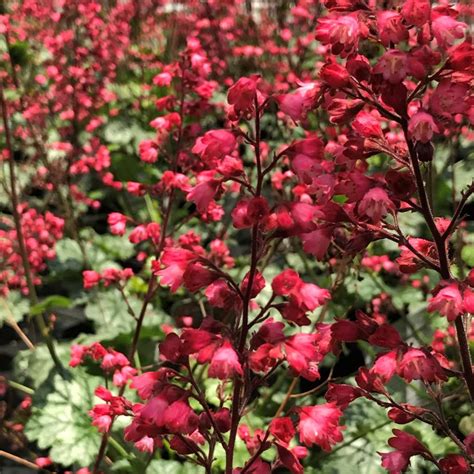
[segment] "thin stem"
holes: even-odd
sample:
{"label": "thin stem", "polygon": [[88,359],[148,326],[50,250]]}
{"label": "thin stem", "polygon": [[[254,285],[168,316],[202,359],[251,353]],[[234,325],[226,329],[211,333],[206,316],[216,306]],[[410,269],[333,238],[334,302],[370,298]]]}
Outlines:
{"label": "thin stem", "polygon": [[189,374],[189,380],[191,384],[196,391],[197,395],[197,399],[200,403],[204,409],[208,417],[210,422],[212,425],[217,436],[225,451],[228,449],[227,444],[223,437],[221,432],[216,424],[215,420],[205,398],[205,397],[195,379],[192,371],[190,367],[188,361],[187,365],[187,369]]}
{"label": "thin stem", "polygon": [[[247,286],[243,301],[242,318],[242,322],[238,348],[238,353],[243,354],[249,329],[249,315],[251,295],[254,279],[256,274],[259,257],[258,252],[258,243],[260,234],[258,222],[252,226],[251,262],[247,280]],[[241,415],[240,411],[241,395],[243,384],[241,378],[235,380],[232,400],[231,427],[226,455],[226,474],[231,474],[233,470],[233,461],[234,449],[239,421]],[[260,143],[260,109],[256,95],[254,99],[255,113],[255,145],[254,143],[257,172],[257,183],[255,189],[255,197],[261,196],[264,175],[262,169]]]}
{"label": "thin stem", "polygon": [[[2,110],[2,118],[7,148],[9,152],[8,164],[9,163],[10,192],[12,204],[12,210],[19,249],[28,289],[28,294],[30,301],[33,306],[39,303],[33,280],[31,268],[22,227],[21,218],[19,211],[19,199],[16,187],[17,183],[15,166],[13,158],[14,154],[13,145],[11,138],[7,107],[4,92],[3,84],[0,82],[0,102]],[[63,376],[65,375],[64,367],[58,357],[55,348],[53,340],[50,334],[42,313],[38,313],[35,317],[35,321],[44,340],[53,361],[59,373]]]}
{"label": "thin stem", "polygon": [[292,395],[293,391],[296,386],[298,379],[296,376],[292,381],[283,400],[274,416],[274,418],[278,418],[281,414],[285,408]]}
{"label": "thin stem", "polygon": [[40,467],[33,463],[25,459],[8,452],[1,450],[0,451],[0,456],[8,459],[24,466],[36,471],[40,471]]}
{"label": "thin stem", "polygon": [[14,389],[18,390],[28,395],[34,395],[35,391],[33,389],[22,384],[11,380],[8,380],[7,382],[10,387]]}
{"label": "thin stem", "polygon": [[29,338],[24,332],[18,324],[15,319],[5,299],[1,298],[0,299],[7,313],[7,317],[6,321],[9,326],[13,329],[28,348],[32,351],[36,350],[35,346]]}
{"label": "thin stem", "polygon": [[[408,133],[408,124],[403,120],[402,127],[408,147],[413,170],[414,173],[423,216],[429,228],[436,246],[439,260],[440,267],[439,271],[442,278],[446,280],[451,280],[450,266],[446,244],[445,236],[440,233],[436,226],[432,210],[427,195],[417,155]],[[474,402],[474,373],[472,369],[472,364],[468,340],[466,334],[461,315],[455,321],[457,337],[465,382],[469,392],[471,400]]]}

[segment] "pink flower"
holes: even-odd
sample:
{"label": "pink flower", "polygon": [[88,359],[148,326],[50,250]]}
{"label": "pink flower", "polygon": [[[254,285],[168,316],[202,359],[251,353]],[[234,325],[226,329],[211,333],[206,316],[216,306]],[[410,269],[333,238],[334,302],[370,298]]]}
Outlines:
{"label": "pink flower", "polygon": [[112,234],[117,235],[124,235],[126,229],[127,217],[122,214],[117,212],[113,212],[108,215],[108,223]]}
{"label": "pink flower", "polygon": [[350,81],[350,77],[348,72],[346,68],[342,66],[337,63],[332,63],[324,65],[320,72],[320,76],[323,81],[327,83],[330,87],[335,88],[342,88],[348,86]]}
{"label": "pink flower", "polygon": [[440,131],[439,127],[436,124],[432,116],[426,112],[420,111],[414,115],[410,118],[408,126],[408,130],[411,138],[422,143],[426,143],[430,141],[435,133],[439,133]]}
{"label": "pink flower", "polygon": [[156,448],[154,439],[146,435],[138,441],[134,443],[135,447],[140,451],[143,452],[153,453],[155,449]]}
{"label": "pink flower", "polygon": [[158,155],[158,149],[156,143],[152,140],[143,140],[139,145],[139,155],[142,161],[149,163],[153,163],[157,161]]}
{"label": "pink flower", "polygon": [[110,406],[107,404],[96,404],[93,408],[89,413],[92,419],[92,424],[98,428],[99,432],[104,433],[108,432],[112,423],[112,412]]}
{"label": "pink flower", "polygon": [[456,283],[452,283],[442,288],[432,297],[428,301],[428,311],[433,312],[437,311],[448,319],[448,321],[454,321],[459,315],[463,313],[463,302],[461,293]]}
{"label": "pink flower", "polygon": [[432,30],[435,38],[440,48],[445,49],[453,45],[456,40],[464,37],[464,33],[467,27],[466,23],[459,22],[450,16],[441,15],[434,19],[432,23]]}
{"label": "pink flower", "polygon": [[392,11],[379,11],[377,14],[377,26],[379,30],[379,35],[383,45],[388,46],[392,43],[396,44],[400,42],[408,39],[408,31],[403,22],[403,17],[399,13]]}
{"label": "pink flower", "polygon": [[[201,214],[206,213],[212,200],[214,199],[221,181],[210,177],[211,173],[203,172],[198,177],[198,184],[188,192],[186,199],[195,203],[198,210]],[[214,173],[212,170],[212,176]]]}
{"label": "pink flower", "polygon": [[198,418],[187,402],[181,400],[177,400],[169,405],[166,409],[164,414],[163,423],[168,431],[172,433],[189,434],[193,432],[198,427]]}
{"label": "pink flower", "polygon": [[149,371],[151,372],[146,372],[141,375],[133,377],[130,387],[136,390],[138,395],[141,399],[146,400],[150,398],[155,390],[160,379],[160,372],[156,371]]}
{"label": "pink flower", "polygon": [[153,82],[155,85],[163,87],[164,86],[168,86],[170,85],[172,80],[172,76],[170,73],[166,72],[162,72],[157,75],[153,78]]}
{"label": "pink flower", "polygon": [[309,311],[313,311],[324,304],[329,300],[330,300],[331,296],[328,290],[321,288],[314,284],[310,283],[303,283],[299,288],[297,293],[293,294],[298,302],[299,306]]}
{"label": "pink flower", "polygon": [[361,135],[366,138],[383,138],[383,133],[381,128],[380,121],[371,114],[365,111],[361,111],[354,120],[352,124],[353,128]]}
{"label": "pink flower", "polygon": [[192,150],[195,153],[200,155],[204,160],[221,159],[226,155],[231,154],[235,148],[237,142],[234,135],[230,132],[226,130],[213,130],[208,132],[202,137],[198,138]]}
{"label": "pink flower", "polygon": [[303,377],[308,380],[313,381],[319,379],[318,363],[322,360],[324,353],[317,345],[318,336],[315,334],[309,334],[301,333],[287,338],[283,345],[287,362],[294,373]]}
{"label": "pink flower", "polygon": [[384,189],[377,187],[371,189],[367,192],[359,203],[358,208],[358,213],[362,216],[367,216],[374,224],[378,224],[388,212],[394,209],[393,203]]}
{"label": "pink flower", "polygon": [[398,356],[396,351],[391,351],[386,353],[380,354],[377,358],[375,362],[370,370],[370,374],[375,374],[385,383],[389,381],[393,377],[397,370],[398,364]]}
{"label": "pink flower", "polygon": [[295,121],[299,121],[305,118],[307,113],[316,103],[319,97],[321,89],[319,84],[313,82],[303,84],[292,93],[276,96],[276,100],[277,100],[281,111]]}
{"label": "pink flower", "polygon": [[403,2],[403,6],[401,10],[401,14],[408,24],[414,25],[420,27],[428,23],[431,17],[431,5],[430,0],[407,0]]}
{"label": "pink flower", "polygon": [[332,16],[328,16],[318,20],[318,25],[316,31],[316,39],[327,45],[331,45],[331,52],[342,57],[346,57],[357,50],[360,37],[366,36],[366,28],[359,23],[356,15],[351,15]]}
{"label": "pink flower", "polygon": [[88,289],[92,288],[96,286],[100,283],[101,277],[101,275],[97,272],[90,270],[86,270],[82,272],[83,278],[83,285],[84,289]]}
{"label": "pink flower", "polygon": [[430,110],[436,115],[450,117],[455,114],[461,114],[467,112],[469,108],[469,86],[466,84],[456,83],[449,80],[443,80],[434,91],[430,100]]}
{"label": "pink flower", "polygon": [[298,429],[300,441],[309,447],[315,444],[319,446],[325,451],[330,452],[332,445],[342,441],[343,437],[342,432],[343,427],[339,426],[339,421],[342,415],[342,411],[337,407],[335,403],[326,403],[326,404],[304,407],[299,409],[299,420]]}
{"label": "pink flower", "polygon": [[389,50],[380,58],[374,68],[374,72],[382,75],[384,79],[392,84],[397,84],[403,81],[408,74],[409,73],[408,58],[407,54],[398,50]]}
{"label": "pink flower", "polygon": [[209,377],[216,378],[223,380],[229,379],[237,376],[242,376],[243,372],[241,364],[240,364],[238,355],[229,341],[225,341],[221,347],[216,350],[211,360],[208,372]]}
{"label": "pink flower", "polygon": [[439,462],[440,467],[442,468],[444,473],[449,474],[467,474],[471,471],[467,460],[462,456],[458,454],[448,454],[446,457],[442,458]]}
{"label": "pink flower", "polygon": [[446,380],[447,378],[443,368],[435,357],[431,353],[426,350],[411,347],[404,353],[398,365],[397,370],[398,375],[408,382],[415,380],[421,380],[427,383],[435,383]]}
{"label": "pink flower", "polygon": [[254,103],[257,92],[257,83],[261,77],[257,75],[253,75],[249,77],[242,77],[230,88],[227,96],[229,104],[233,106],[235,113],[239,116],[248,114],[254,107]]}
{"label": "pink flower", "polygon": [[148,239],[148,235],[147,228],[143,225],[139,225],[133,229],[129,236],[129,241],[134,244],[137,244],[144,241]]}
{"label": "pink flower", "polygon": [[38,457],[35,459],[35,463],[38,467],[43,468],[45,468],[52,465],[53,463],[53,461],[48,457]]}
{"label": "pink flower", "polygon": [[166,247],[160,261],[162,269],[156,272],[160,279],[160,285],[170,286],[171,291],[174,292],[182,285],[184,273],[188,264],[197,258],[195,254],[189,250],[171,247]]}

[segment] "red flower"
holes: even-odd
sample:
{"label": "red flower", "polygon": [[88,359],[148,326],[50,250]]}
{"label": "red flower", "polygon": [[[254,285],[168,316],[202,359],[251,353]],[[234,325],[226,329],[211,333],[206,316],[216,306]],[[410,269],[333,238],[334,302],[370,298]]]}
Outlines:
{"label": "red flower", "polygon": [[269,430],[272,435],[279,440],[285,445],[288,445],[294,436],[295,434],[295,429],[293,423],[289,417],[283,417],[281,418],[274,418],[270,423]]}
{"label": "red flower", "polygon": [[401,11],[401,13],[406,22],[409,24],[421,27],[428,23],[431,17],[431,5],[430,0],[406,0],[403,4]]}
{"label": "red flower", "polygon": [[424,143],[430,142],[435,132],[439,134],[440,130],[436,124],[432,116],[426,112],[420,111],[413,115],[410,119],[408,126],[409,133],[412,139]]}
{"label": "red flower", "polygon": [[340,65],[336,63],[331,63],[323,66],[320,72],[320,76],[322,80],[328,84],[332,88],[342,88],[348,86],[350,81],[350,77],[347,69]]}
{"label": "red flower", "polygon": [[171,291],[175,292],[183,282],[184,273],[189,263],[196,259],[197,257],[194,253],[188,250],[174,247],[166,247],[161,258],[160,263],[163,268],[155,273],[160,277],[160,284],[163,285],[170,286]]}
{"label": "red flower", "polygon": [[408,39],[408,31],[403,22],[403,16],[393,11],[379,11],[377,14],[377,24],[379,31],[379,35],[383,45],[388,47],[391,43],[395,44]]}
{"label": "red flower", "polygon": [[414,455],[424,455],[428,457],[432,457],[427,449],[415,436],[394,428],[393,432],[395,436],[389,439],[388,444],[397,450],[389,453],[379,453],[382,458],[382,466],[391,474],[400,474],[407,469],[410,463],[410,457]]}
{"label": "red flower", "polygon": [[227,96],[229,104],[233,105],[234,110],[237,116],[246,115],[250,113],[254,107],[254,103],[257,92],[257,83],[260,77],[259,75],[255,75],[248,77],[242,77],[230,88]]}
{"label": "red flower", "polygon": [[369,217],[374,224],[378,224],[387,213],[394,209],[394,205],[387,193],[384,189],[378,187],[368,190],[358,205],[358,211],[359,215]]}
{"label": "red flower", "polygon": [[351,15],[329,16],[318,20],[318,25],[316,31],[316,39],[327,45],[331,45],[331,52],[342,57],[346,57],[357,50],[360,37],[364,37],[367,31],[365,27],[358,22],[356,14],[349,14]]}
{"label": "red flower", "polygon": [[207,161],[215,159],[220,160],[226,155],[231,154],[236,145],[236,140],[234,135],[230,132],[226,130],[213,130],[208,132],[202,137],[198,138],[192,150],[195,153],[200,155],[203,159]]}
{"label": "red flower", "polygon": [[438,462],[439,464],[445,474],[468,474],[470,471],[469,463],[464,457],[458,454],[449,454]]}
{"label": "red flower", "polygon": [[464,33],[468,26],[464,22],[459,22],[450,16],[441,15],[434,19],[432,23],[432,30],[435,38],[440,48],[445,49],[453,45],[456,40],[464,37]]}
{"label": "red flower", "polygon": [[243,372],[241,364],[240,364],[238,355],[229,341],[225,341],[222,346],[217,349],[212,357],[208,372],[209,377],[214,377],[223,380],[229,379],[237,376],[242,376]]}
{"label": "red flower", "polygon": [[462,295],[457,284],[456,283],[452,283],[440,289],[434,296],[429,299],[428,310],[430,312],[437,311],[448,319],[448,321],[454,321],[458,316],[464,312]]}
{"label": "red flower", "polygon": [[126,229],[127,217],[122,214],[115,212],[108,214],[108,223],[110,227],[111,233],[117,235],[124,235]]}
{"label": "red flower", "polygon": [[339,408],[344,409],[353,401],[364,395],[360,388],[344,384],[338,384],[330,383],[327,391],[325,397],[328,402],[332,402],[336,404]]}
{"label": "red flower", "polygon": [[337,407],[335,403],[327,403],[325,404],[305,407],[298,409],[299,417],[299,422],[298,427],[299,437],[302,443],[309,447],[315,444],[319,446],[325,451],[330,452],[331,446],[343,440],[342,431],[343,427],[338,424],[343,412]]}

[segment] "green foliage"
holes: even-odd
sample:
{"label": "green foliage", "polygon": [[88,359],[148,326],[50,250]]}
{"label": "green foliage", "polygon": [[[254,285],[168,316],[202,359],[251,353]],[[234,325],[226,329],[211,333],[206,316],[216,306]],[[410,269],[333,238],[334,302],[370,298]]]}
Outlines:
{"label": "green foliage", "polygon": [[[53,371],[54,365],[46,345],[41,344],[37,346],[35,351],[24,350],[19,352],[15,358],[14,369],[14,375],[15,379],[25,383],[30,386],[37,388],[41,386],[46,380],[50,376],[50,372]],[[62,344],[56,344],[55,348],[59,358],[65,367],[68,365],[70,353],[70,346],[67,342]]]}
{"label": "green foliage", "polygon": [[25,427],[25,433],[31,441],[35,441],[40,449],[50,449],[49,454],[52,460],[65,466],[85,466],[92,462],[97,453],[101,438],[96,428],[92,426],[88,413],[94,403],[94,390],[102,380],[85,373],[82,369],[75,369],[73,378],[63,379],[57,374],[52,373],[38,389],[33,397],[33,405],[32,414]]}
{"label": "green foliage", "polygon": [[[118,289],[109,289],[106,291],[100,291],[95,293],[90,299],[85,309],[86,317],[94,322],[97,336],[100,339],[112,339],[123,334],[131,334],[134,330],[136,323],[134,316],[138,317],[143,304],[141,300],[134,296],[128,296],[129,308],[124,303],[123,297]],[[163,322],[163,318],[156,313],[149,304],[144,322],[144,326],[156,326]],[[130,312],[133,311],[133,316]]]}
{"label": "green foliage", "polygon": [[72,303],[70,299],[64,296],[58,295],[52,295],[42,300],[42,301],[31,307],[30,314],[33,316],[46,312],[55,308],[66,308],[70,307]]}
{"label": "green foliage", "polygon": [[9,52],[12,64],[23,67],[27,65],[30,59],[29,44],[25,41],[16,41],[15,43],[11,44],[9,48]]}
{"label": "green foliage", "polygon": [[12,318],[16,323],[20,322],[23,318],[23,316],[29,312],[29,303],[27,299],[23,297],[19,291],[10,291],[5,297],[1,297],[0,310],[0,327],[7,320]]}

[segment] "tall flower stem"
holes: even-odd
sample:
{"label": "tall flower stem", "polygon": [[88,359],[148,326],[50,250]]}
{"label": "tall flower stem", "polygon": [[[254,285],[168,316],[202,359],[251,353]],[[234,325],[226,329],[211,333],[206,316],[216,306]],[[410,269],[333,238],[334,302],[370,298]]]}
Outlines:
{"label": "tall flower stem", "polygon": [[[408,125],[406,120],[402,120],[402,126],[410,155],[410,159],[415,179],[421,206],[421,212],[430,231],[437,250],[440,268],[440,274],[443,279],[447,280],[451,279],[450,266],[447,248],[447,241],[437,228],[432,210],[427,194],[418,158],[412,142],[408,133]],[[462,316],[458,316],[455,322],[458,344],[462,363],[464,379],[470,395],[471,400],[474,402],[474,373],[472,369],[472,364],[468,340],[462,319]]]}
{"label": "tall flower stem", "polygon": [[[17,238],[19,251],[25,275],[28,291],[28,295],[32,306],[37,305],[39,301],[34,283],[23,232],[19,207],[19,198],[17,190],[17,184],[16,171],[13,157],[14,153],[9,122],[8,112],[4,92],[4,88],[2,83],[0,83],[0,103],[2,111],[2,119],[7,148],[9,153],[9,157],[8,161],[9,167],[10,194],[12,206],[12,212]],[[54,342],[42,313],[38,313],[35,317],[35,321],[47,347],[54,364],[63,377],[65,374],[65,370],[56,352]]]}
{"label": "tall flower stem", "polygon": [[[242,322],[238,346],[238,353],[243,354],[249,329],[249,308],[253,283],[256,275],[259,257],[259,240],[260,234],[259,223],[255,223],[252,228],[251,239],[251,248],[250,267],[247,282],[247,287],[243,299],[242,318]],[[242,393],[244,386],[241,378],[235,378],[232,400],[231,428],[229,436],[228,447],[226,453],[226,474],[231,474],[233,470],[233,460],[234,450],[238,427],[241,415],[242,404]],[[257,182],[255,190],[255,197],[260,197],[262,189],[264,176],[262,169],[260,143],[260,110],[256,95],[254,100],[255,112],[255,151],[257,174]]]}

